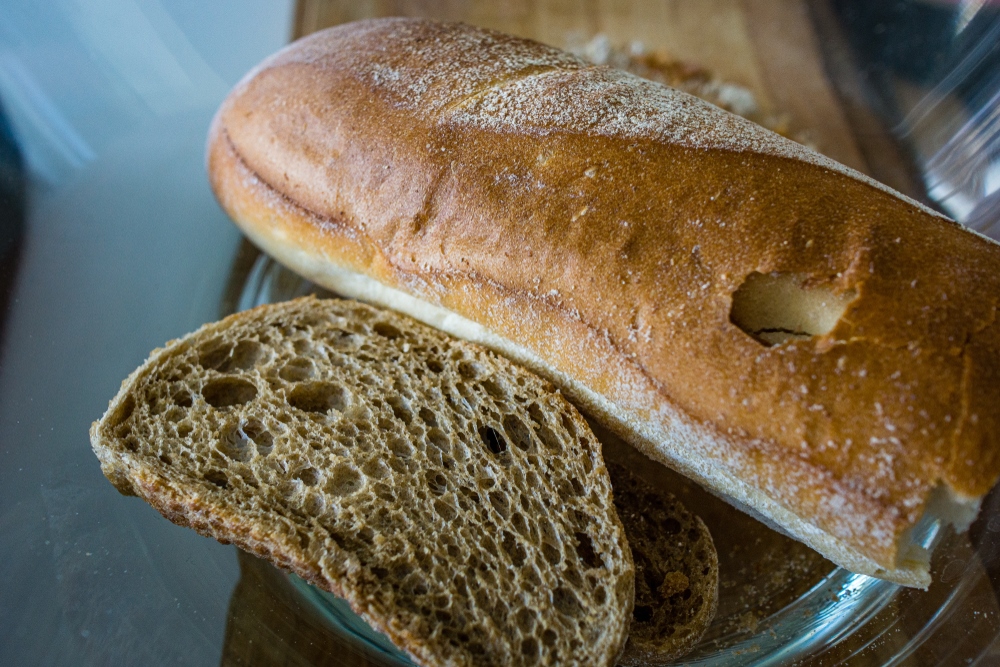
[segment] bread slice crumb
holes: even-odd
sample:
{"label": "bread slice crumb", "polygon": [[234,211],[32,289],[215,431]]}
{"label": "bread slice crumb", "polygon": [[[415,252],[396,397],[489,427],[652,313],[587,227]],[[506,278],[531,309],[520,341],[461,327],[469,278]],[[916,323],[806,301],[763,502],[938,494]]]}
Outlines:
{"label": "bread slice crumb", "polygon": [[141,496],[171,520],[227,543],[231,542],[347,600],[358,614],[423,665],[613,664],[624,644],[632,615],[634,571],[599,444],[581,417],[549,383],[484,349],[451,338],[403,316],[355,302],[306,298],[238,313],[157,350],[126,382],[90,435],[105,474],[121,492]]}
{"label": "bread slice crumb", "polygon": [[614,490],[614,502],[628,538],[636,570],[636,596],[629,638],[619,664],[629,666],[668,664],[688,652],[706,631],[715,615],[718,601],[719,570],[717,553],[707,526],[668,491],[656,488],[621,465],[609,462],[608,467]]}

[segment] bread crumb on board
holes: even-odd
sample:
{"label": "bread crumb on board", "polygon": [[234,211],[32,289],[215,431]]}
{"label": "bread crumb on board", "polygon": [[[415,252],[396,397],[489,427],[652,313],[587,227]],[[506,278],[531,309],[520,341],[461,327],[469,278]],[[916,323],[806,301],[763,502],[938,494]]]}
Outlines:
{"label": "bread crumb on board", "polygon": [[788,113],[765,113],[760,107],[752,91],[741,85],[723,80],[707,69],[696,63],[675,58],[665,52],[651,51],[640,41],[634,40],[625,47],[613,45],[607,35],[599,33],[588,39],[575,32],[568,37],[566,47],[568,51],[581,58],[598,65],[605,65],[630,72],[635,75],[684,91],[730,112],[743,117],[781,135],[818,150],[808,131],[798,128],[793,129],[793,120]]}

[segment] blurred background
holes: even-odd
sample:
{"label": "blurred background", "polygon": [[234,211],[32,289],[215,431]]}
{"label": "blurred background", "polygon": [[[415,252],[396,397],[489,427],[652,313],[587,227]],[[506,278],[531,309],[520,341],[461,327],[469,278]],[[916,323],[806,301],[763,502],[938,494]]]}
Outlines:
{"label": "blurred background", "polygon": [[[0,4],[0,563],[0,664],[376,664],[363,650],[332,655],[324,620],[273,571],[162,519],[142,502],[121,498],[102,477],[86,433],[124,377],[155,347],[221,315],[243,284],[247,249],[212,197],[204,171],[204,143],[210,118],[229,89],[256,63],[294,38],[336,23],[372,16],[409,15],[459,20],[528,36],[687,90],[813,147],[995,238],[1000,238],[1000,4],[992,0],[627,0],[473,2],[288,0],[3,0]],[[940,563],[942,585],[921,617],[902,618],[907,598],[894,598],[895,611],[871,637],[814,664],[997,664],[997,539],[1000,515],[987,512],[952,560]],[[765,618],[751,617],[741,632],[751,637]]]}
{"label": "blurred background", "polygon": [[275,0],[52,0],[5,0],[0,3],[0,161],[0,225],[4,303],[0,357],[0,545],[0,665],[219,664],[229,598],[239,576],[235,551],[160,520],[142,503],[124,502],[104,480],[88,444],[88,425],[103,412],[122,379],[157,346],[219,316],[219,303],[240,236],[215,203],[204,173],[204,143],[210,118],[230,87],[257,62],[289,41],[292,30],[294,4]]}

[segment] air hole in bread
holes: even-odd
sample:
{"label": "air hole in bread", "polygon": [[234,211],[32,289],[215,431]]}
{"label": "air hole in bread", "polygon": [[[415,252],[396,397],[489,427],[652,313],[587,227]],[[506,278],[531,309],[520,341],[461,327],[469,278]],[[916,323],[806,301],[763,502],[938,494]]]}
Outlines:
{"label": "air hole in bread", "polygon": [[255,367],[265,354],[265,350],[259,342],[252,340],[242,340],[238,342],[228,358],[223,360],[221,364],[216,368],[222,372],[244,371]]}
{"label": "air hole in bread", "polygon": [[390,396],[387,400],[395,417],[408,426],[413,420],[413,412],[408,403],[404,398],[397,396]]}
{"label": "air hole in bread", "polygon": [[515,512],[510,519],[511,524],[519,534],[525,537],[530,537],[530,532],[523,515],[519,513]]}
{"label": "air hole in bread", "polygon": [[580,603],[573,591],[564,587],[557,587],[553,593],[553,603],[557,611],[567,616],[574,617],[578,615],[581,611]]}
{"label": "air hole in bread", "polygon": [[511,533],[504,531],[501,546],[510,559],[514,566],[521,567],[525,562],[527,555],[525,550]]}
{"label": "air hole in bread", "polygon": [[528,608],[522,608],[515,614],[515,622],[520,630],[525,633],[528,633],[532,631],[536,622],[537,612]]}
{"label": "air hole in bread", "polygon": [[347,405],[347,394],[343,387],[327,382],[313,382],[297,386],[288,394],[288,403],[293,407],[303,411],[321,414],[327,414],[332,410],[343,412]]}
{"label": "air hole in bread", "polygon": [[478,365],[472,362],[466,361],[461,361],[458,366],[458,370],[461,377],[467,380],[472,380],[477,378],[481,371]]}
{"label": "air hole in bread", "polygon": [[414,450],[410,442],[401,438],[395,438],[389,443],[389,447],[395,456],[402,459],[406,459],[413,455]]}
{"label": "air hole in bread", "polygon": [[425,424],[430,427],[436,427],[438,424],[437,417],[433,411],[426,407],[423,407],[419,409],[418,415]]}
{"label": "air hole in bread", "polygon": [[225,456],[230,459],[243,462],[251,460],[253,456],[252,445],[252,441],[243,429],[242,424],[228,427],[224,432],[219,444],[219,450]]}
{"label": "air hole in bread", "polygon": [[171,398],[175,404],[175,405],[181,408],[189,408],[193,406],[193,398],[190,392],[184,391],[180,391]]}
{"label": "air hole in bread", "polygon": [[548,425],[545,412],[541,407],[532,402],[528,409],[530,417],[537,425],[536,433],[546,448],[555,453],[561,453],[562,449],[562,444],[559,438]]}
{"label": "air hole in bread", "polygon": [[373,327],[374,332],[386,338],[391,340],[399,338],[402,336],[402,332],[394,326],[385,322],[377,322]]}
{"label": "air hole in bread", "polygon": [[372,479],[378,480],[386,478],[390,475],[389,467],[382,460],[372,459],[363,464],[362,469],[365,475]]}
{"label": "air hole in bread", "polygon": [[428,443],[445,454],[450,454],[451,450],[451,445],[448,436],[441,429],[433,428],[428,431],[427,435]]}
{"label": "air hole in bread", "polygon": [[482,387],[486,390],[488,394],[494,398],[501,399],[508,399],[508,393],[504,385],[492,379],[486,379],[481,382]]}
{"label": "air hole in bread", "polygon": [[492,454],[499,455],[507,451],[507,444],[505,440],[496,430],[489,426],[484,426],[479,429],[480,437],[487,448]]}
{"label": "air hole in bread", "polygon": [[279,372],[279,376],[284,380],[291,382],[300,382],[312,379],[316,373],[314,361],[306,358],[300,357],[291,360],[283,366]]}
{"label": "air hole in bread", "polygon": [[111,428],[116,428],[126,421],[133,413],[136,405],[133,396],[127,395],[125,399],[120,405],[117,411],[113,416],[110,422]]}
{"label": "air hole in bread", "polygon": [[307,467],[299,471],[294,476],[294,478],[300,480],[307,486],[315,486],[319,480],[319,474],[315,468]]}
{"label": "air hole in bread", "polygon": [[447,490],[447,479],[439,472],[430,471],[426,474],[425,479],[429,488],[435,495],[443,495]]}
{"label": "air hole in bread", "polygon": [[442,517],[446,521],[452,521],[457,518],[458,512],[452,505],[438,498],[434,503],[434,507],[437,514]]}
{"label": "air hole in bread", "polygon": [[199,350],[198,364],[205,369],[218,369],[229,357],[233,350],[233,346],[223,341],[213,340],[201,346]]}
{"label": "air hole in bread", "polygon": [[244,433],[255,445],[258,453],[262,456],[268,455],[273,450],[273,436],[258,419],[251,418],[242,425],[242,429]]}
{"label": "air hole in bread", "polygon": [[233,377],[224,377],[211,380],[202,388],[202,394],[207,403],[213,407],[220,408],[244,404],[256,398],[258,391],[255,385],[251,381]]}
{"label": "air hole in bread", "polygon": [[542,548],[543,556],[550,565],[557,565],[561,560],[561,553],[558,547],[546,541],[542,541]]}
{"label": "air hole in bread", "polygon": [[326,490],[333,495],[340,496],[349,495],[360,489],[362,485],[362,477],[358,471],[348,464],[344,463],[340,463],[334,467]]}
{"label": "air hole in bread", "polygon": [[526,425],[515,415],[510,414],[504,417],[503,422],[504,429],[515,446],[519,449],[526,452],[531,449],[532,443],[530,431]]}
{"label": "air hole in bread", "polygon": [[576,551],[580,560],[590,569],[604,567],[604,562],[600,555],[595,549],[591,537],[585,533],[579,532],[575,534],[575,539],[577,540]]}
{"label": "air hole in bread", "polygon": [[651,606],[645,605],[634,606],[633,615],[634,620],[640,623],[646,623],[653,619],[653,610]]}
{"label": "air hole in bread", "polygon": [[506,521],[509,516],[509,508],[506,496],[501,493],[491,492],[488,497],[491,504],[501,517]]}
{"label": "air hole in bread", "polygon": [[681,529],[681,525],[675,518],[668,518],[661,522],[661,528],[666,535],[676,535]]}
{"label": "air hole in bread", "polygon": [[228,478],[224,472],[217,470],[208,470],[203,476],[205,480],[224,490],[228,488],[229,484]]}
{"label": "air hole in bread", "polygon": [[853,289],[837,292],[827,286],[809,284],[806,276],[786,273],[776,273],[764,274],[753,271],[733,294],[730,321],[758,342],[766,346],[778,345],[791,340],[803,340],[829,333],[833,329],[857,294]]}

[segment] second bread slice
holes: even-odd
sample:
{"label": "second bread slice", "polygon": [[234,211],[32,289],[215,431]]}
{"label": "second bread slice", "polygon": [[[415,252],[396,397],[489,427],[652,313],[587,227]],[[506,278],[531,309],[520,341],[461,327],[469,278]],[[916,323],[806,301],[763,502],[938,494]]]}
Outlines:
{"label": "second bread slice", "polygon": [[344,598],[362,616],[423,664],[611,664],[624,645],[632,611],[634,572],[623,529],[616,514],[600,446],[579,414],[548,383],[481,348],[457,341],[399,315],[353,302],[307,298],[237,314],[156,351],[126,382],[90,435],[104,472],[120,491],[141,496],[172,521],[251,551]]}

